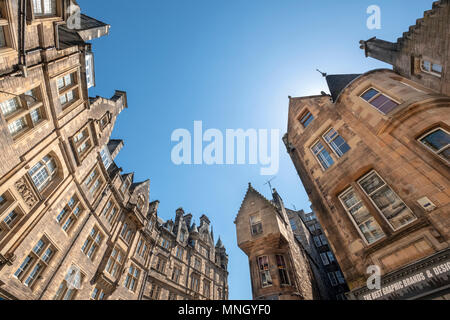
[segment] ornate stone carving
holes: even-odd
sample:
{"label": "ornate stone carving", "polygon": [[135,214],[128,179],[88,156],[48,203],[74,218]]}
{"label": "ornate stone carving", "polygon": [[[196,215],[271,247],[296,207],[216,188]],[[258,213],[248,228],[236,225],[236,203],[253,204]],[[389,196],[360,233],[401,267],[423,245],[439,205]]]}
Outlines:
{"label": "ornate stone carving", "polygon": [[32,188],[27,181],[25,177],[23,177],[15,183],[15,187],[18,192],[24,201],[28,206],[30,209],[34,207],[39,201],[38,197],[35,194]]}

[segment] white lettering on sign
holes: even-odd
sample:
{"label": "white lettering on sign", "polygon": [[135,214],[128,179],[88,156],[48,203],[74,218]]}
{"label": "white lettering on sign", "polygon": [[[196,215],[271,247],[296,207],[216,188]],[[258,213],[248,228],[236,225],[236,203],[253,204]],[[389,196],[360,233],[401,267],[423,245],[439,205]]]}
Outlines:
{"label": "white lettering on sign", "polygon": [[425,281],[436,277],[437,276],[450,272],[450,261],[444,263],[421,272],[401,280],[383,287],[379,290],[373,291],[361,297],[365,300],[375,300],[396,292],[411,286],[421,283]]}

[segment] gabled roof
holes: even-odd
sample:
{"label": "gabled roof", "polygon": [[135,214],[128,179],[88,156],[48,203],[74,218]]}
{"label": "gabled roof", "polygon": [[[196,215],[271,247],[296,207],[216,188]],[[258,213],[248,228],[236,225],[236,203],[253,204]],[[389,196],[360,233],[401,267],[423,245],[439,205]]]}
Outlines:
{"label": "gabled roof", "polygon": [[238,217],[242,209],[243,205],[246,201],[247,199],[252,193],[256,195],[261,199],[271,206],[273,208],[278,211],[278,209],[274,204],[274,203],[266,198],[255,189],[253,187],[251,184],[250,182],[245,196],[244,197],[237,215],[236,218]]}
{"label": "gabled roof", "polygon": [[148,178],[148,180],[141,182],[136,183],[132,183],[131,187],[130,188],[130,193],[133,194],[135,190],[141,187],[145,187],[147,186],[149,187],[150,180]]}
{"label": "gabled roof", "polygon": [[353,81],[360,76],[362,75],[360,74],[340,74],[338,75],[328,75],[327,74],[326,79],[333,101],[335,102],[343,90]]}
{"label": "gabled roof", "polygon": [[118,154],[122,148],[123,148],[124,144],[123,140],[115,139],[110,139],[107,145],[108,149],[109,152],[113,160],[114,159],[115,159]]}

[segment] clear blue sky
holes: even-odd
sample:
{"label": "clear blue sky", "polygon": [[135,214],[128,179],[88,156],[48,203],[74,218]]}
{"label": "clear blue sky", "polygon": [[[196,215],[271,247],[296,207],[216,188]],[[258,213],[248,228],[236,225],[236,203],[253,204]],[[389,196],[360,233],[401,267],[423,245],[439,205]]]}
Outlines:
{"label": "clear blue sky", "polygon": [[[171,135],[174,129],[185,128],[193,131],[193,120],[202,120],[205,128],[230,129],[266,129],[279,128],[284,135],[287,125],[288,96],[301,96],[319,94],[321,90],[328,91],[325,80],[314,70],[318,68],[330,74],[347,73],[360,73],[386,65],[372,59],[366,59],[357,42],[374,37],[394,41],[432,6],[432,0],[350,0],[346,1],[256,0],[137,0],[133,1],[111,0],[79,0],[82,12],[110,24],[112,28],[109,36],[93,41],[94,46],[97,87],[90,90],[90,95],[112,96],[114,89],[125,90],[128,94],[129,108],[120,115],[112,138],[124,139],[126,145],[116,161],[127,172],[134,172],[137,180],[151,179],[150,200],[161,200],[159,214],[164,219],[172,219],[178,206],[192,213],[197,219],[204,213],[212,220],[216,237],[220,234],[229,254],[230,299],[252,299],[247,257],[237,248],[234,220],[250,181],[261,192],[269,198],[269,188],[263,185],[268,177],[259,176],[259,166],[174,166],[171,161]],[[288,206],[308,210],[310,205],[300,181],[283,145],[280,142],[280,170],[273,183]],[[366,28],[367,7],[373,4],[380,5],[382,12],[382,30],[370,30]]]}

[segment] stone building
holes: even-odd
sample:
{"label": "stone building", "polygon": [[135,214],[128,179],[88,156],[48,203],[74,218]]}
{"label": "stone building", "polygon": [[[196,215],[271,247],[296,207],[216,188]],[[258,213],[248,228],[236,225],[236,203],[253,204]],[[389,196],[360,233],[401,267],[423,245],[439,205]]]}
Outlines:
{"label": "stone building", "polygon": [[178,299],[201,300],[228,300],[228,256],[220,237],[215,245],[213,233],[210,220],[205,215],[201,215],[199,228],[192,220],[192,214],[186,214],[181,208],[176,211],[175,221],[171,220],[165,222],[158,218],[155,211],[150,214],[150,224],[157,224],[156,246],[152,253],[153,257],[148,269],[147,281],[143,290],[143,300],[174,300]]}
{"label": "stone building", "polygon": [[[449,95],[450,11],[449,0],[435,2],[432,9],[395,43],[372,39],[361,42],[367,55],[393,64],[394,70],[380,69],[361,74],[325,75],[331,94],[289,99],[288,132],[284,138],[284,142],[313,205],[314,210],[351,290],[349,297],[355,299],[449,299],[450,258],[449,253],[450,204],[449,189],[450,99]],[[366,285],[372,269],[381,273],[381,287],[373,288]]]}
{"label": "stone building", "polygon": [[323,232],[321,226],[313,212],[306,214],[303,210],[297,211],[286,209],[292,230],[296,238],[305,251],[320,293],[320,299],[325,300],[346,300],[345,294],[348,290],[345,279],[336,260],[335,256],[328,244],[328,240]]}
{"label": "stone building", "polygon": [[310,266],[307,253],[297,240],[292,231],[286,209],[280,196],[274,189],[272,202],[268,200],[258,192],[249,184],[248,190],[235,220],[238,246],[248,256],[252,288],[253,300],[309,300],[321,298],[320,290],[316,283],[314,273]]}
{"label": "stone building", "polygon": [[[136,182],[133,174],[124,174],[114,161],[123,146],[123,141],[110,139],[111,133],[120,112],[128,107],[126,93],[118,90],[111,98],[89,97],[88,89],[95,85],[94,58],[89,41],[109,33],[110,26],[85,15],[77,15],[77,2],[66,0],[1,0],[0,5],[0,136],[0,299],[34,300],[39,299],[93,299],[118,299],[131,300],[142,299],[153,272],[151,268],[160,251],[160,235],[166,232],[157,224],[157,202],[149,203],[150,181]],[[210,286],[219,292],[219,280],[222,285],[221,298],[227,298],[226,251],[219,241],[217,248],[211,249],[211,264],[221,277]],[[196,255],[194,246],[202,240],[184,243],[188,257]],[[197,296],[186,290],[176,298],[205,298],[207,295]],[[182,271],[185,279],[189,279],[194,274],[189,267]],[[196,236],[190,223],[185,223],[192,235],[187,241]],[[165,250],[176,248],[164,245]]]}

